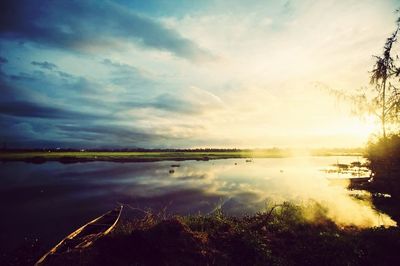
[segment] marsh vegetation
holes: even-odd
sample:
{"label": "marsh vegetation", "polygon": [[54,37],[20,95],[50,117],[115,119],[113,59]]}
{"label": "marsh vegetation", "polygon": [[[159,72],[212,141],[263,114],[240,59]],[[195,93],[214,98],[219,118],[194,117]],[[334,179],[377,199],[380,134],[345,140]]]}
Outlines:
{"label": "marsh vegetation", "polygon": [[165,212],[155,213],[144,210],[142,218],[122,221],[112,234],[101,239],[88,249],[68,253],[49,261],[46,265],[69,265],[73,264],[96,265],[396,265],[400,257],[398,251],[400,247],[400,230],[396,227],[387,228],[379,227],[362,229],[355,226],[339,226],[326,216],[327,209],[314,201],[302,206],[287,202],[281,204],[266,206],[265,211],[239,217],[226,215],[220,208],[208,215],[168,216]]}

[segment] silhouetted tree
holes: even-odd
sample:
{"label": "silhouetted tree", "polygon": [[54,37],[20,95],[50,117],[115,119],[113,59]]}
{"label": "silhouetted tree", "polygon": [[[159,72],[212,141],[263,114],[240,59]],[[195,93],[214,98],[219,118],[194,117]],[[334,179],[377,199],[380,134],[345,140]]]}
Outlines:
{"label": "silhouetted tree", "polygon": [[386,41],[384,47],[382,56],[375,56],[376,60],[372,72],[370,83],[374,86],[376,94],[371,103],[377,110],[376,114],[377,114],[381,123],[382,135],[384,139],[386,139],[387,125],[389,123],[397,122],[399,117],[400,97],[399,88],[394,84],[398,84],[400,73],[400,68],[395,65],[398,63],[399,58],[397,55],[393,57],[393,46],[397,41],[397,37],[400,27],[400,17],[397,21],[396,29]]}

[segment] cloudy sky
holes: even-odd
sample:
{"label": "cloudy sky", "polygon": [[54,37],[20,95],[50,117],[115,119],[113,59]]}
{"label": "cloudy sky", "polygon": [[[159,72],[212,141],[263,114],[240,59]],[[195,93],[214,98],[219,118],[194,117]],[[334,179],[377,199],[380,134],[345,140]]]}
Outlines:
{"label": "cloudy sky", "polygon": [[368,85],[368,76],[373,64],[372,55],[381,53],[385,39],[395,27],[395,9],[400,6],[400,2],[392,0],[346,0],[218,1],[127,1],[12,1],[0,2],[0,141],[11,147],[133,147],[157,148],[178,147],[332,147],[359,146],[366,142],[369,133],[374,130],[373,119],[351,116],[352,107],[329,94],[327,88],[353,91]]}

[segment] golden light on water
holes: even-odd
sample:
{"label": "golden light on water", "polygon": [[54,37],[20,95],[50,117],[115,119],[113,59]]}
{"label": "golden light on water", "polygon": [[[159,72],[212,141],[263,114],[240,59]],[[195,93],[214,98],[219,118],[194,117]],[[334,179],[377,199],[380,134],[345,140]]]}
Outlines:
{"label": "golden light on water", "polygon": [[[267,159],[255,158],[247,163],[244,159],[236,159],[216,161],[212,163],[206,162],[199,162],[195,164],[187,164],[177,168],[168,180],[163,180],[163,184],[167,189],[177,184],[194,188],[202,188],[207,195],[220,195],[222,200],[219,206],[228,211],[234,212],[239,211],[255,211],[265,208],[266,203],[278,204],[285,201],[289,201],[311,207],[305,214],[309,220],[318,222],[318,210],[314,209],[312,203],[317,203],[325,209],[325,215],[339,226],[355,226],[363,228],[378,226],[395,226],[396,222],[387,215],[376,210],[371,201],[371,193],[364,191],[352,192],[347,189],[348,182],[332,184],[326,177],[337,178],[336,173],[328,176],[321,171],[332,164],[337,162],[347,164],[361,159],[357,157],[345,156],[321,157],[299,156],[286,158],[271,158]],[[152,184],[159,182],[157,178],[145,182]]]}

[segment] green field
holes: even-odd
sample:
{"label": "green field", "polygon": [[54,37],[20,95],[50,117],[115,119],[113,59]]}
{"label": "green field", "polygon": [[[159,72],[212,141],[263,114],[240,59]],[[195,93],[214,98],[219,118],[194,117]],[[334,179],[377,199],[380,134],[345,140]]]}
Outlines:
{"label": "green field", "polygon": [[269,153],[259,153],[250,151],[212,152],[170,152],[166,151],[160,152],[57,152],[51,151],[53,152],[4,152],[0,153],[0,160],[5,161],[33,161],[31,162],[52,161],[78,162],[85,161],[118,161],[122,162],[137,161],[151,161],[174,160],[209,160],[216,159],[239,158],[266,157],[283,157],[288,155],[281,152]]}
{"label": "green field", "polygon": [[[48,161],[58,161],[67,163],[93,161],[137,162],[143,161],[182,160],[210,160],[217,159],[240,158],[275,158],[288,157],[294,155],[290,150],[272,149],[267,149],[265,150],[247,150],[225,151],[209,151],[205,150],[199,151],[146,151],[132,152],[110,151],[34,151],[26,152],[16,151],[4,151],[0,152],[0,161],[24,161],[36,163],[40,163]],[[323,155],[334,156],[343,155],[360,155],[359,153],[355,153],[335,152],[336,153],[316,154],[312,153],[310,154],[319,156]]]}

